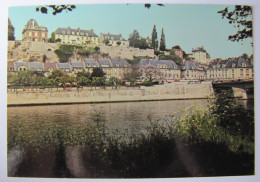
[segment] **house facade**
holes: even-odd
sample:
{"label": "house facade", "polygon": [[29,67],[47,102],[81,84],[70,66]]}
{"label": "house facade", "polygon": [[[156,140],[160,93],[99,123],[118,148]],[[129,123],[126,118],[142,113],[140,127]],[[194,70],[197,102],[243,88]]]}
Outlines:
{"label": "house facade", "polygon": [[181,72],[179,67],[174,61],[170,60],[165,60],[147,59],[141,59],[139,63],[139,67],[142,75],[141,74],[141,79],[144,80],[150,80],[163,81],[171,79],[180,79],[181,77]]}
{"label": "house facade", "polygon": [[225,60],[222,60],[218,62],[211,63],[208,70],[207,71],[207,78],[210,79],[230,80],[239,79],[250,79],[254,78],[254,71],[252,63],[248,60],[245,59],[241,57],[237,58]]}
{"label": "house facade", "polygon": [[69,27],[67,28],[58,28],[55,32],[55,40],[60,39],[61,44],[62,43],[69,44],[93,44],[97,45],[99,41],[99,40],[98,36],[94,33],[93,29],[89,30],[81,30],[80,28],[76,29],[73,29]]}
{"label": "house facade", "polygon": [[202,47],[197,47],[196,49],[192,49],[192,53],[191,57],[197,62],[201,64],[203,64],[208,65],[210,61],[210,56],[204,48],[204,46],[200,46]]}
{"label": "house facade", "polygon": [[25,41],[43,42],[46,42],[48,38],[48,30],[46,26],[39,26],[35,19],[30,19],[25,26],[22,33],[22,40]]}
{"label": "house facade", "polygon": [[205,70],[202,67],[201,68],[199,64],[192,61],[186,61],[182,67],[181,68],[181,79],[186,80],[202,80],[206,79],[206,74]]}
{"label": "house facade", "polygon": [[100,33],[99,41],[100,43],[104,43],[104,39],[105,41],[107,38],[108,42],[109,40],[108,45],[115,46],[128,47],[129,45],[129,41],[124,39],[122,36],[122,34],[114,34],[106,33],[108,34]]}

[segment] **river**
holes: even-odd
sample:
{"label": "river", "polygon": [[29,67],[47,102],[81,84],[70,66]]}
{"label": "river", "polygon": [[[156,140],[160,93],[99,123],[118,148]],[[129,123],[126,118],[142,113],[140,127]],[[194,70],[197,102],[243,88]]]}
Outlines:
{"label": "river", "polygon": [[[152,118],[153,121],[158,121],[162,122],[178,110],[183,109],[193,104],[205,107],[207,106],[207,100],[174,100],[170,101],[160,101],[138,102],[111,103],[89,104],[57,105],[20,107],[8,107],[7,115],[8,119],[8,177],[71,177],[69,176],[63,176],[54,171],[58,167],[55,167],[57,159],[57,151],[55,148],[48,148],[42,145],[41,149],[34,148],[33,143],[37,143],[36,137],[43,137],[42,132],[47,129],[54,128],[58,126],[63,130],[69,127],[76,128],[85,126],[92,122],[94,117],[100,117],[104,119],[107,130],[124,132],[137,133],[143,130],[149,123],[148,117]],[[72,173],[74,177],[93,177],[86,174],[87,172],[83,169],[82,158],[78,156],[81,146],[76,145],[66,149],[65,154],[63,153],[58,155],[65,155],[66,161],[60,160],[61,163],[59,167],[66,166],[63,170],[68,170]],[[22,148],[21,142],[29,144],[27,148]],[[44,138],[49,141],[48,136],[44,135]]]}

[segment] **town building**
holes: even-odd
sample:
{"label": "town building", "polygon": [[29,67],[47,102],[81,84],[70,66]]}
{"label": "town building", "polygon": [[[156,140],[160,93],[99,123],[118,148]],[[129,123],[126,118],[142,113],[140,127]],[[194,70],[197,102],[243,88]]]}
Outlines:
{"label": "town building", "polygon": [[192,61],[186,61],[182,67],[181,68],[181,79],[186,80],[202,80],[206,79],[206,71],[200,66],[201,65]]}
{"label": "town building", "polygon": [[14,75],[16,73],[21,71],[32,70],[42,73],[46,76],[50,75],[51,72],[56,69],[59,69],[65,72],[69,75],[72,76],[79,72],[84,71],[91,73],[93,72],[93,69],[98,67],[102,69],[105,74],[106,78],[108,78],[115,77],[119,79],[123,79],[124,78],[124,74],[129,73],[132,69],[130,64],[124,59],[118,58],[102,58],[96,59],[86,58],[83,62],[79,61],[73,61],[66,63],[50,63],[48,62],[44,63],[40,62],[35,62],[13,61],[9,61],[8,64],[8,72],[10,75]]}
{"label": "town building", "polygon": [[200,46],[202,47],[197,47],[196,49],[192,49],[192,53],[191,57],[197,62],[201,64],[208,65],[209,65],[210,61],[210,56],[204,48],[204,46]]}
{"label": "town building", "polygon": [[99,41],[100,43],[104,43],[105,40],[109,40],[108,41],[107,45],[115,46],[128,47],[129,45],[129,41],[124,39],[122,36],[122,34],[112,34],[108,33],[106,34],[100,33]]}
{"label": "town building", "polygon": [[30,19],[25,26],[22,33],[22,40],[25,41],[43,42],[46,42],[48,38],[48,30],[46,26],[39,26],[35,19]]}
{"label": "town building", "polygon": [[166,60],[146,59],[141,59],[139,63],[140,70],[142,75],[141,76],[141,80],[148,80],[161,81],[165,81],[175,79],[180,79],[181,77],[181,72],[179,67],[174,61],[170,60]]}
{"label": "town building", "polygon": [[178,56],[183,59],[184,57],[184,52],[179,46],[175,46],[171,49],[173,49],[174,53]]}
{"label": "town building", "polygon": [[57,40],[59,39],[61,43],[70,44],[92,44],[97,45],[99,41],[99,40],[98,36],[94,33],[93,29],[89,30],[83,30],[79,28],[77,29],[73,29],[69,27],[67,28],[58,28],[55,32],[55,40]]}
{"label": "town building", "polygon": [[254,71],[252,63],[248,60],[247,60],[242,57],[238,57],[240,58],[235,58],[231,59],[231,58],[226,60],[222,60],[218,62],[214,62],[209,65],[209,69],[207,71],[207,78],[210,79],[227,80],[246,79],[250,79],[254,78]]}

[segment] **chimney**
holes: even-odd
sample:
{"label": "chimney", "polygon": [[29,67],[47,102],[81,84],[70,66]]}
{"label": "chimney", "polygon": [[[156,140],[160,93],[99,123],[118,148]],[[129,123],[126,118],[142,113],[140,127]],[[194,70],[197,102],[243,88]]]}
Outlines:
{"label": "chimney", "polygon": [[68,29],[70,30],[71,28],[69,25]]}

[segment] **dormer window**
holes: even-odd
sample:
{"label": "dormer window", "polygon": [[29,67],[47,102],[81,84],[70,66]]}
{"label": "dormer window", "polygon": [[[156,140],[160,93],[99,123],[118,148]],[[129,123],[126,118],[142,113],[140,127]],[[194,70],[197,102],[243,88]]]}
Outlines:
{"label": "dormer window", "polygon": [[235,63],[234,64],[233,62],[232,67],[235,67]]}
{"label": "dormer window", "polygon": [[70,34],[70,31],[67,31],[67,34]]}
{"label": "dormer window", "polygon": [[246,67],[246,63],[242,63],[242,67]]}
{"label": "dormer window", "polygon": [[116,63],[116,67],[119,67],[119,63]]}
{"label": "dormer window", "polygon": [[76,34],[74,33],[76,32],[72,32],[72,35]]}
{"label": "dormer window", "polygon": [[65,34],[65,31],[62,31],[62,34]]}
{"label": "dormer window", "polygon": [[222,67],[225,68],[227,66],[223,64]]}

